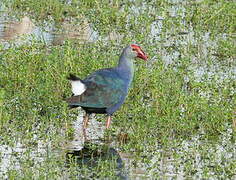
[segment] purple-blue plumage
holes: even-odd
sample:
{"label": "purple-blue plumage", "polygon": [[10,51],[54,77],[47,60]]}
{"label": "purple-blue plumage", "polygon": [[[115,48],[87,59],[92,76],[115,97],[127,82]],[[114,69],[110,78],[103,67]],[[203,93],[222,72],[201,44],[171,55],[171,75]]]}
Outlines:
{"label": "purple-blue plumage", "polygon": [[[72,83],[72,90],[74,94],[80,94],[71,97],[66,100],[70,107],[82,107],[86,112],[86,114],[97,113],[103,113],[109,115],[109,119],[114,112],[118,110],[123,103],[128,93],[129,88],[133,79],[134,71],[134,67],[133,58],[138,57],[147,60],[147,57],[140,47],[136,45],[128,45],[123,51],[120,57],[119,62],[117,66],[113,68],[108,68],[99,70],[93,73],[83,80],[72,75],[68,78]],[[107,127],[109,127],[109,122],[107,122]],[[79,89],[83,87],[85,89]]]}

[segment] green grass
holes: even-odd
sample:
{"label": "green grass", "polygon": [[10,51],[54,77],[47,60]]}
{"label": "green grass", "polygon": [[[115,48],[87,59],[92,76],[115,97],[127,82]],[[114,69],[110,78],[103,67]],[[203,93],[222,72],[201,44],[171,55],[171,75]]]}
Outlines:
{"label": "green grass", "polygon": [[[104,42],[103,40],[88,44],[87,43],[79,44],[69,40],[62,46],[48,46],[43,42],[35,40],[27,44],[19,45],[12,45],[6,50],[2,44],[0,47],[0,133],[1,143],[14,147],[16,142],[21,141],[30,152],[36,147],[39,141],[52,142],[46,161],[37,166],[26,152],[26,158],[21,161],[22,171],[8,170],[9,177],[37,177],[53,179],[61,176],[65,161],[64,152],[59,152],[59,157],[52,152],[56,149],[60,149],[60,144],[71,138],[72,130],[68,128],[65,135],[61,134],[61,129],[75,120],[75,111],[69,111],[63,99],[71,94],[70,85],[66,78],[69,73],[73,72],[82,78],[97,69],[114,66],[123,47],[132,42],[138,42],[148,54],[151,60],[146,63],[137,60],[135,78],[127,100],[120,110],[113,116],[113,135],[114,139],[120,133],[128,133],[128,141],[120,143],[119,148],[123,151],[134,153],[137,160],[146,153],[147,148],[154,152],[158,143],[165,149],[175,148],[176,144],[184,140],[188,140],[203,131],[205,132],[202,138],[207,141],[217,143],[221,134],[227,131],[228,127],[226,124],[232,124],[235,107],[235,79],[230,78],[220,81],[216,73],[210,81],[206,75],[205,80],[197,81],[194,72],[195,68],[207,65],[219,64],[223,71],[235,67],[235,48],[233,38],[235,31],[235,3],[231,1],[204,1],[200,3],[189,3],[177,5],[186,9],[179,8],[174,17],[170,15],[169,8],[175,7],[175,4],[165,1],[150,2],[145,5],[148,9],[140,10],[138,14],[129,9],[134,3],[123,4],[124,10],[120,11],[121,1],[106,2],[92,1],[80,2],[74,1],[70,4],[55,0],[41,1],[6,0],[6,12],[14,11],[13,16],[20,17],[27,13],[36,23],[40,24],[46,20],[52,20],[57,24],[67,18],[72,17],[80,21],[80,17],[86,17],[103,39],[112,30],[125,36],[122,40]],[[99,173],[100,178],[115,176],[114,163],[101,161],[92,171]],[[156,20],[158,16],[162,17],[162,29],[159,39],[154,41],[149,36],[152,22]],[[220,165],[213,169],[205,168],[205,178],[209,178],[207,171],[219,172],[226,171],[232,177],[234,165],[232,160],[226,168]],[[210,31],[210,40],[216,42],[214,46],[208,46],[208,56],[204,58],[202,51],[204,40],[203,36]],[[182,55],[172,64],[166,65],[163,58],[165,54],[173,55],[177,51]],[[194,42],[190,41],[186,44],[178,43],[182,41],[187,42],[179,33],[192,31],[194,32]],[[194,174],[192,163],[184,164],[188,175]],[[74,173],[78,170],[75,164],[67,170],[72,178],[76,177]],[[84,175],[91,172],[88,167],[83,167],[79,172]],[[207,157],[203,148],[202,153],[203,158]],[[168,41],[173,42],[169,46],[164,45]],[[186,76],[190,78],[188,82],[184,81]],[[235,133],[231,140],[235,142]],[[44,174],[45,170],[49,170],[48,174]],[[128,15],[129,19],[128,25],[126,22]],[[197,63],[192,62],[197,57]],[[100,115],[98,119],[104,119]],[[191,159],[191,155],[185,154]],[[139,2],[139,7],[143,4]]]}

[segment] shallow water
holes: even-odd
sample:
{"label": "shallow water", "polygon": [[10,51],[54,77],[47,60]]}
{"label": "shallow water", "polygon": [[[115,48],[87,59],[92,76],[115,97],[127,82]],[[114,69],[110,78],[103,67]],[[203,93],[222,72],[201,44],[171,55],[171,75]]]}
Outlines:
{"label": "shallow water", "polygon": [[79,22],[68,21],[66,20],[60,24],[60,28],[56,28],[54,24],[48,23],[43,26],[36,26],[31,19],[27,15],[19,19],[10,19],[3,14],[0,19],[0,40],[7,45],[9,41],[20,44],[25,42],[26,43],[35,40],[44,42],[49,45],[58,45],[62,44],[67,40],[75,40],[78,42],[93,42],[99,38],[97,32],[92,29],[90,24],[84,19]]}
{"label": "shallow water", "polygon": [[[120,151],[118,143],[114,140],[104,143],[104,124],[93,119],[90,122],[87,135],[90,142],[93,146],[85,145],[82,130],[82,113],[80,110],[77,121],[74,122],[74,127],[75,131],[73,140],[67,142],[61,147],[59,151],[52,147],[50,142],[47,143],[38,141],[38,145],[34,148],[30,149],[19,142],[12,146],[4,145],[0,145],[1,154],[0,155],[0,177],[7,177],[7,172],[11,170],[22,170],[22,162],[32,160],[36,165],[47,161],[50,156],[54,156],[54,158],[60,157],[64,150],[70,157],[68,161],[70,161],[71,156],[77,157],[78,166],[85,164],[95,166],[98,161],[111,161],[115,158],[119,159],[113,163],[117,163],[117,175],[122,179],[139,179],[157,177],[161,177],[169,179],[175,178],[178,179],[188,178],[199,179],[203,178],[203,174],[208,173],[213,178],[222,178],[227,177],[227,172],[221,171],[217,174],[215,173],[214,168],[227,168],[232,162],[236,162],[236,142],[232,141],[233,135],[233,131],[230,125],[225,125],[228,127],[228,131],[220,136],[217,142],[208,141],[203,138],[205,135],[204,131],[200,134],[192,136],[190,140],[184,140],[180,142],[175,142],[174,146],[170,149],[164,149],[157,143],[155,149],[150,149],[147,147],[145,154],[137,160],[132,154]],[[96,155],[95,150],[101,148],[99,152],[105,155]],[[93,153],[92,159],[90,159],[89,150]],[[235,175],[230,178],[235,180],[236,176]],[[149,161],[145,163],[145,159],[149,159]],[[63,176],[67,177],[66,172]],[[175,141],[174,138],[170,141]],[[94,144],[96,147],[94,150]],[[86,150],[82,150],[86,147]],[[81,159],[81,154],[83,158]]]}

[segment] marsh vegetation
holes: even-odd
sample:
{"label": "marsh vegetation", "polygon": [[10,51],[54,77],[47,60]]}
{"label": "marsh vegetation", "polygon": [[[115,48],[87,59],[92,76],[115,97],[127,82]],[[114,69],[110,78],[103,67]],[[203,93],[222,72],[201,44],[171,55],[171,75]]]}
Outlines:
{"label": "marsh vegetation", "polygon": [[[217,0],[195,1],[161,0],[143,2],[138,0],[125,3],[121,1],[77,1],[43,0],[39,1],[3,0],[0,5],[0,177],[27,179],[33,177],[37,179],[79,178],[122,179],[148,178],[161,179],[182,178],[205,179],[236,179],[236,153],[235,149],[236,107],[236,63],[235,28],[236,24],[235,13],[236,5],[234,1]],[[121,50],[129,43],[137,43],[146,51],[149,57],[149,62],[136,61],[135,78],[127,100],[120,110],[113,117],[112,129],[104,135],[90,135],[93,136],[110,137],[109,143],[89,144],[92,154],[97,158],[93,162],[73,159],[68,160],[66,144],[75,138],[77,132],[75,123],[82,116],[82,111],[74,110],[69,110],[63,99],[71,95],[70,85],[66,78],[69,73],[73,72],[82,78],[100,68],[110,67],[116,64]],[[104,115],[94,117],[92,127],[97,128],[105,124]],[[114,158],[107,156],[100,152],[115,154]],[[83,148],[83,142],[78,146],[78,148]],[[118,164],[121,159],[122,165]]]}

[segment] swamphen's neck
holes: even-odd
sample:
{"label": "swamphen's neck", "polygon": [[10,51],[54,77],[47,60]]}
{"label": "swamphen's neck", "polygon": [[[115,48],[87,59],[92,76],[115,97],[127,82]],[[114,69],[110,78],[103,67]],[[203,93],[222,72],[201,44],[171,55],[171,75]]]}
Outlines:
{"label": "swamphen's neck", "polygon": [[123,79],[127,80],[129,84],[132,82],[134,74],[134,66],[133,57],[129,57],[126,53],[125,48],[121,55],[119,61],[117,68],[120,75]]}

